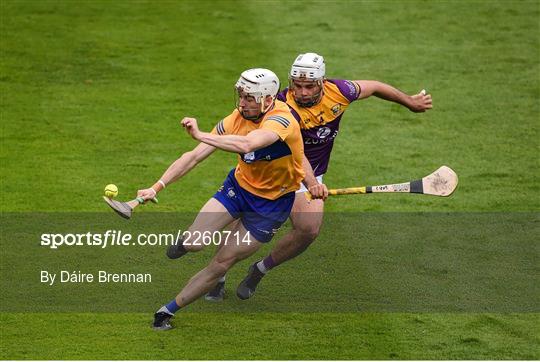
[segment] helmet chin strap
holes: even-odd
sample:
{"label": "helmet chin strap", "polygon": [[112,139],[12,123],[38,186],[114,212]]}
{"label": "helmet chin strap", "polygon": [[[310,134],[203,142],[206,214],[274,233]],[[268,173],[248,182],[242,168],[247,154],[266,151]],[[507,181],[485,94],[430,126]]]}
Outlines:
{"label": "helmet chin strap", "polygon": [[266,107],[265,108],[264,101],[265,101],[264,97],[261,97],[261,115],[263,115],[270,110],[274,103],[275,97],[272,97],[272,102]]}

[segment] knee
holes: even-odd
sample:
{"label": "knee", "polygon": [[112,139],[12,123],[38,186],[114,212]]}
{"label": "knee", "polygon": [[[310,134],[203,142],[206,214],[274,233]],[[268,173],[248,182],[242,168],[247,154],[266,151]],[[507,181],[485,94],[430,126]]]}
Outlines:
{"label": "knee", "polygon": [[184,248],[189,252],[197,252],[202,250],[204,246],[200,245],[184,244]]}
{"label": "knee", "polygon": [[318,236],[320,231],[320,225],[314,225],[316,224],[312,225],[307,225],[296,229],[297,239],[298,240],[307,245],[308,245],[315,241],[315,240]]}
{"label": "knee", "polygon": [[180,243],[183,245],[184,249],[188,251],[189,252],[196,252],[201,251],[204,247],[205,246],[201,243],[195,242],[192,241],[196,240],[192,233],[185,233],[185,234],[177,238],[176,243]]}
{"label": "knee", "polygon": [[208,268],[214,277],[223,277],[232,266],[234,264],[229,261],[223,260],[219,260],[215,257],[210,263],[208,267]]}

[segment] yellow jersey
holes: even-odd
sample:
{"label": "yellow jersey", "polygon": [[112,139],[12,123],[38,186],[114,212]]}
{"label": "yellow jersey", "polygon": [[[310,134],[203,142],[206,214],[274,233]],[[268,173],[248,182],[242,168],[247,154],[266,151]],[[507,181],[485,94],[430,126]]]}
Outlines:
{"label": "yellow jersey", "polygon": [[220,135],[237,135],[244,136],[253,131],[259,129],[270,130],[278,135],[279,139],[272,144],[249,153],[239,154],[238,161],[235,171],[235,178],[240,186],[247,191],[265,199],[274,200],[288,193],[298,190],[305,175],[302,167],[303,153],[303,144],[299,124],[292,115],[287,105],[283,102],[276,100],[273,108],[264,115],[260,122],[255,123],[242,117],[241,113],[237,110],[219,122],[211,132]]}

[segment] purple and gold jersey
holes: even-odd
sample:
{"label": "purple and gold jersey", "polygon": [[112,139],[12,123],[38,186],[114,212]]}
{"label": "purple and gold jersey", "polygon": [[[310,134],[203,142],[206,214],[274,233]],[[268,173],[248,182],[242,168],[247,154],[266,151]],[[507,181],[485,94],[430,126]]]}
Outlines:
{"label": "purple and gold jersey", "polygon": [[333,79],[324,81],[323,88],[323,96],[320,102],[315,106],[308,108],[301,107],[295,102],[293,92],[286,88],[278,94],[277,98],[286,102],[289,106],[293,115],[298,121],[300,126],[304,144],[304,152],[313,169],[315,176],[323,175],[327,170],[331,152],[333,147],[334,141],[338,134],[340,121],[342,116],[349,104],[358,99],[360,92],[359,86],[353,81]]}

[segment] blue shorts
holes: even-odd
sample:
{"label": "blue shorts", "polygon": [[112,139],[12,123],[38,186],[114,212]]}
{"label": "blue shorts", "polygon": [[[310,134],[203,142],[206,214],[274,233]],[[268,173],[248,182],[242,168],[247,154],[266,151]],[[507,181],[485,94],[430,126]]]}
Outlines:
{"label": "blue shorts", "polygon": [[240,218],[244,226],[255,239],[263,243],[269,242],[277,231],[289,216],[295,199],[295,193],[293,192],[286,194],[275,200],[266,199],[255,195],[243,189],[236,180],[234,174],[234,168],[228,175],[222,186],[213,197],[223,204],[230,214],[236,219]]}

